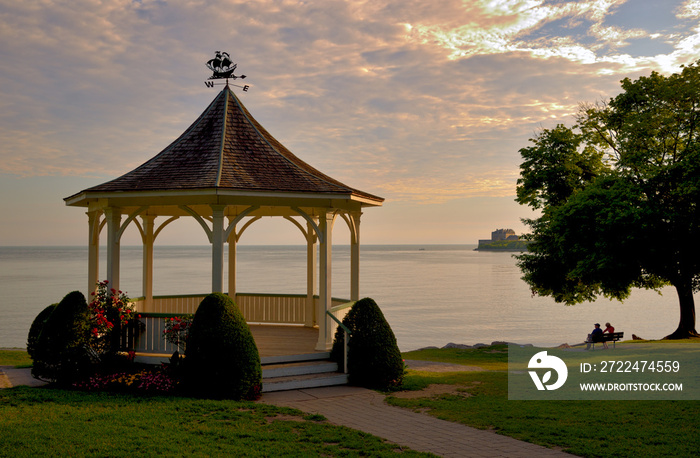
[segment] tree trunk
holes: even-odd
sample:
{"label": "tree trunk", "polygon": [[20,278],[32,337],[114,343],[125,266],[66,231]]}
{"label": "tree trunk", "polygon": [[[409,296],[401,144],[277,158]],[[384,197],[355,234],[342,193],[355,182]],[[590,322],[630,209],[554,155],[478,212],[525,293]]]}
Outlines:
{"label": "tree trunk", "polygon": [[671,334],[663,338],[665,339],[684,339],[692,337],[700,337],[695,328],[696,321],[694,300],[692,286],[690,281],[674,285],[678,294],[680,307],[680,321],[677,329]]}

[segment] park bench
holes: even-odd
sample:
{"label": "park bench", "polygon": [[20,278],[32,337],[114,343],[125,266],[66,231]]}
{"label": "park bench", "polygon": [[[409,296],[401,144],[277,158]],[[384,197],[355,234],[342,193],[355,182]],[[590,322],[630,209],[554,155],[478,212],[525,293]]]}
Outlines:
{"label": "park bench", "polygon": [[623,332],[614,332],[612,333],[605,333],[595,342],[589,339],[584,343],[588,343],[592,344],[592,349],[595,349],[595,344],[598,343],[609,342],[613,342],[613,346],[615,347],[615,342],[621,340],[624,334]]}

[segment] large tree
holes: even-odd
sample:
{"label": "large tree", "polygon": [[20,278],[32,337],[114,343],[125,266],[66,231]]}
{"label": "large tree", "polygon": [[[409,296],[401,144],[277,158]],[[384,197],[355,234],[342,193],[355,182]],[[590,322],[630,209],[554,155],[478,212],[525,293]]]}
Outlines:
{"label": "large tree", "polygon": [[570,128],[562,125],[540,131],[531,145],[520,150],[523,160],[517,188],[517,202],[541,211],[541,217],[524,221],[531,227],[529,252],[518,256],[518,264],[534,293],[553,297],[558,302],[573,304],[592,300],[601,295],[621,300],[629,296],[631,288],[658,289],[667,284],[675,287],[679,298],[680,318],[678,328],[666,338],[673,339],[696,336],[694,294],[700,288],[700,98],[700,62],[681,69],[681,73],[665,76],[655,72],[634,81],[622,80],[622,93],[605,103],[582,105],[575,125]]}

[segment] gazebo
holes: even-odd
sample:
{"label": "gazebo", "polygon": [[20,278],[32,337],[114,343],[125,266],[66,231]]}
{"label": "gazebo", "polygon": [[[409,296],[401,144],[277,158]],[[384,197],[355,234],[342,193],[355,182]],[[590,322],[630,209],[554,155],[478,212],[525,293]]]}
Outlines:
{"label": "gazebo", "polygon": [[[338,218],[343,219],[350,229],[351,261],[351,302],[359,299],[360,220],[363,208],[382,205],[384,199],[350,187],[322,173],[295,156],[260,125],[227,85],[199,117],[180,137],[158,154],[137,168],[113,180],[81,191],[64,199],[67,206],[86,207],[89,225],[88,240],[88,291],[93,291],[98,280],[100,235],[106,225],[106,278],[113,288],[119,289],[120,265],[120,239],[128,225],[136,224],[143,242],[143,297],[138,299],[137,309],[144,314],[193,313],[204,295],[153,297],[153,243],[164,228],[180,217],[193,217],[202,227],[212,246],[212,292],[224,292],[224,246],[228,243],[228,295],[234,299],[249,322],[295,324],[318,328],[317,351],[325,351],[331,348],[335,324],[330,315],[340,315],[341,304],[350,301],[333,299],[331,295],[332,229]],[[263,216],[281,217],[295,225],[305,238],[307,247],[307,295],[244,295],[236,292],[236,246],[242,233]],[[150,337],[152,351],[158,348],[157,337]],[[157,325],[149,323],[147,332],[157,334]]]}

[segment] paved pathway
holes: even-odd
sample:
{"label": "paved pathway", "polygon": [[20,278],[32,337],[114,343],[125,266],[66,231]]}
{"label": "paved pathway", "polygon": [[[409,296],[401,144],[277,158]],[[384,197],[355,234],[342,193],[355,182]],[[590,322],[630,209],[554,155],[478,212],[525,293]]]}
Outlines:
{"label": "paved pathway", "polygon": [[13,366],[0,366],[0,388],[9,388],[16,386],[24,385],[33,387],[46,385],[46,383],[38,380],[31,376],[31,369],[23,368],[25,369],[17,369]]}
{"label": "paved pathway", "polygon": [[417,451],[430,452],[440,456],[451,457],[530,457],[534,456],[561,457],[572,457],[572,455],[514,439],[491,432],[437,419],[428,415],[389,405],[384,402],[384,395],[371,390],[356,387],[340,386],[279,392],[265,393],[259,402],[296,408],[308,413],[316,413],[324,416],[332,423],[363,431]]}

